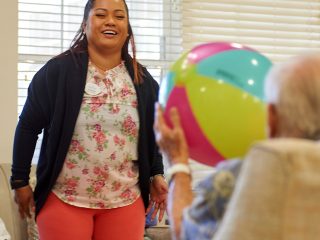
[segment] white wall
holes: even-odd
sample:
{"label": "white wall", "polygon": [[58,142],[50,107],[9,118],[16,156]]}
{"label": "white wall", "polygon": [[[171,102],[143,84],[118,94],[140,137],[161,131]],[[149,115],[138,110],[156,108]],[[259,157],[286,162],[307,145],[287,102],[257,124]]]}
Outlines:
{"label": "white wall", "polygon": [[1,6],[0,22],[2,22],[0,42],[0,54],[1,52],[0,61],[0,113],[0,163],[7,162],[11,162],[12,154],[12,146],[14,131],[17,121],[17,48],[18,10],[18,4],[16,0],[9,0],[7,1],[2,1]]}

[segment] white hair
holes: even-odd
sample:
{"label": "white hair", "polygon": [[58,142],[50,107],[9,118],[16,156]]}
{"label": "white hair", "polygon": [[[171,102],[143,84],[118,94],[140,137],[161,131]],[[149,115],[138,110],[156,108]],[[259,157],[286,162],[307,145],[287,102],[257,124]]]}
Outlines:
{"label": "white hair", "polygon": [[274,105],[280,120],[278,124],[279,132],[282,137],[299,137],[317,140],[320,139],[320,52],[315,53],[309,53],[290,59],[288,62],[274,66],[269,73],[266,79],[265,86],[265,95],[267,103]]}

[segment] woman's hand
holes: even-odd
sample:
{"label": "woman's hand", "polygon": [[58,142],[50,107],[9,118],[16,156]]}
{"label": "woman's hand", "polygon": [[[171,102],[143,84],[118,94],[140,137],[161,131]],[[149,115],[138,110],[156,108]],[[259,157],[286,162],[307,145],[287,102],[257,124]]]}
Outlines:
{"label": "woman's hand", "polygon": [[180,122],[180,118],[177,109],[174,107],[170,109],[170,119],[172,123],[173,127],[172,128],[167,125],[163,115],[163,111],[159,104],[156,104],[156,111],[154,128],[156,137],[157,144],[159,145],[161,151],[166,157],[170,165],[178,163],[188,164],[188,160],[189,156],[187,142]]}
{"label": "woman's hand", "polygon": [[14,190],[14,199],[18,206],[18,208],[21,218],[23,219],[26,217],[31,218],[32,214],[31,212],[35,213],[35,205],[33,196],[33,192],[30,186],[28,185]]}
{"label": "woman's hand", "polygon": [[168,185],[163,176],[159,175],[156,175],[150,184],[150,200],[149,205],[146,212],[149,213],[152,208],[152,206],[154,206],[154,210],[151,216],[152,221],[155,217],[159,211],[159,219],[158,217],[159,222],[161,221],[166,210],[167,204]]}

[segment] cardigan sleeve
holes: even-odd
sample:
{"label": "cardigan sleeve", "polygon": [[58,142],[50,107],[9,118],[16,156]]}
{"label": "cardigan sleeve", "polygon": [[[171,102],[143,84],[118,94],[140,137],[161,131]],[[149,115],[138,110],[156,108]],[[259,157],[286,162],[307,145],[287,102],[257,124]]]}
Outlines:
{"label": "cardigan sleeve", "polygon": [[[153,163],[151,167],[151,171],[150,175],[153,176],[157,174],[164,174],[163,158],[161,154],[160,153],[158,146],[155,141],[155,137],[153,129],[153,125],[152,128],[152,134],[154,146],[154,156]],[[154,98],[152,109],[152,125],[154,122],[154,116],[155,106],[155,102],[158,101],[159,85],[151,76],[150,74],[151,79],[152,78],[152,82],[153,100]]]}
{"label": "cardigan sleeve", "polygon": [[17,125],[15,132],[13,147],[12,178],[27,181],[29,180],[30,167],[36,144],[39,135],[45,127],[49,125],[50,117],[50,100],[49,102],[50,94],[50,87],[48,84],[48,70],[50,61],[38,71],[33,78],[28,88],[28,95]]}

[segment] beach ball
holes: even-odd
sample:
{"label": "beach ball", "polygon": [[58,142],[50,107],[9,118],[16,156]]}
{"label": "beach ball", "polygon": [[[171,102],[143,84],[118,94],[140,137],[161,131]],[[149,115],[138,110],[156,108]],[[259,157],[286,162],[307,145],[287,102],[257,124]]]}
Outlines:
{"label": "beach ball", "polygon": [[265,56],[252,48],[237,43],[221,42],[214,42],[197,46],[180,57],[173,65],[165,78],[161,81],[159,95],[159,103],[164,109],[164,114],[166,121],[170,126],[169,109],[173,106],[177,108],[181,119],[181,123],[188,143],[190,158],[204,164],[213,166],[222,161],[230,159],[243,157],[253,142],[266,138],[266,105],[264,99],[264,79],[273,63]]}

